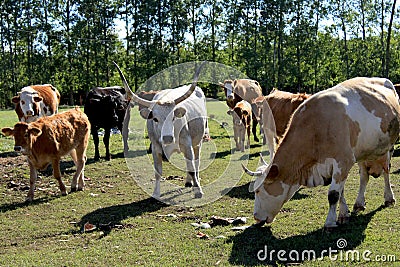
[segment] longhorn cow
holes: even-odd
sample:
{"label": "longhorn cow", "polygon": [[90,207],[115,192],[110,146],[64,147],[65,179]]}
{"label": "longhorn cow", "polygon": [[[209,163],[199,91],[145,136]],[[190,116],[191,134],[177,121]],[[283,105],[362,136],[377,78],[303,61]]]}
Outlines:
{"label": "longhorn cow", "polygon": [[196,86],[200,71],[203,67],[204,63],[198,68],[195,74],[193,83],[189,86],[183,86],[173,89],[166,89],[159,92],[154,96],[153,100],[146,100],[133,93],[118,65],[114,62],[119,73],[125,89],[133,101],[144,107],[140,111],[140,115],[147,120],[147,129],[151,144],[154,163],[155,175],[155,186],[153,194],[154,198],[159,199],[161,195],[160,190],[160,182],[162,174],[162,156],[163,150],[168,159],[175,152],[182,152],[186,160],[187,174],[185,186],[192,187],[196,198],[202,198],[203,192],[200,183],[199,173],[200,153],[203,137],[207,130],[207,116],[204,93],[200,88]]}

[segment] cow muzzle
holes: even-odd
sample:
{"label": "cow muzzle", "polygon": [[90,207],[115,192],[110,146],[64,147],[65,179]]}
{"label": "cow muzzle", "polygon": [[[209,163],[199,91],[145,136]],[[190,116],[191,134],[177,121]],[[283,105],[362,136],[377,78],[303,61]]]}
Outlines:
{"label": "cow muzzle", "polygon": [[163,136],[162,139],[163,144],[170,144],[174,142],[174,137],[172,136]]}
{"label": "cow muzzle", "polygon": [[34,114],[34,112],[30,110],[29,110],[27,111],[26,112],[26,116],[28,117],[29,116],[33,116]]}
{"label": "cow muzzle", "polygon": [[14,151],[17,152],[22,152],[23,150],[24,149],[20,146],[14,146]]}
{"label": "cow muzzle", "polygon": [[268,220],[260,220],[254,216],[254,218],[256,222],[254,225],[254,226],[259,227],[263,226],[267,221]]}

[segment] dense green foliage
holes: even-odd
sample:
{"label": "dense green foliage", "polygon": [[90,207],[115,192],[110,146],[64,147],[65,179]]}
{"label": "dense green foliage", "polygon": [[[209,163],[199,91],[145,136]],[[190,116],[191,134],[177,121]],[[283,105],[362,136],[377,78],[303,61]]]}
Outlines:
{"label": "dense green foliage", "polygon": [[274,86],[284,90],[315,92],[354,76],[385,76],[395,82],[400,81],[400,72],[397,67],[400,62],[399,16],[394,12],[396,0],[324,0],[261,0],[200,1],[188,0],[132,1],[112,0],[97,1],[87,0],[27,0],[21,1],[5,0],[0,3],[0,108],[10,105],[10,98],[22,87],[30,84],[51,83],[62,91],[63,103],[79,103],[79,97],[92,87],[121,84],[111,63],[113,60],[119,63],[134,89],[138,88],[148,78],[167,67],[180,63],[196,60],[207,60],[222,63],[238,69],[261,83],[266,93]]}

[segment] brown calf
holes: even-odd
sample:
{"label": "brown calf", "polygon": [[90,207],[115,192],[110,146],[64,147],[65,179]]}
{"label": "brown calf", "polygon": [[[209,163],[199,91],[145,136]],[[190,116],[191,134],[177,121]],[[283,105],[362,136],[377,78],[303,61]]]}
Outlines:
{"label": "brown calf", "polygon": [[2,133],[7,136],[14,136],[15,142],[14,150],[27,156],[30,169],[30,187],[26,201],[32,201],[34,197],[35,183],[37,176],[37,170],[44,170],[51,163],[53,167],[53,176],[57,179],[62,196],[67,194],[65,186],[61,180],[60,163],[61,157],[65,155],[70,154],[73,159],[77,169],[71,184],[71,192],[78,190],[83,190],[84,184],[84,168],[86,160],[86,153],[90,132],[90,124],[87,117],[78,107],[71,110],[48,117],[43,117],[36,121],[29,124],[24,122],[20,122],[15,124],[14,128],[3,128]]}
{"label": "brown calf", "polygon": [[[252,119],[252,109],[250,103],[244,100],[238,102],[232,110],[228,110],[227,113],[233,117],[234,138],[236,145],[236,149],[244,152],[244,149],[250,147],[250,130]],[[245,147],[244,145],[246,133],[247,131],[247,146]]]}

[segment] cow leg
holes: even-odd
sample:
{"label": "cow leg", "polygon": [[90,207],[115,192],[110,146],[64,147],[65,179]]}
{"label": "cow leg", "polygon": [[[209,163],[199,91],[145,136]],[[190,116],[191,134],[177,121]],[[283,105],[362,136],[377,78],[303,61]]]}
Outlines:
{"label": "cow leg", "polygon": [[258,122],[256,117],[253,114],[252,122],[253,120],[252,127],[252,132],[254,137],[254,141],[257,142],[259,142],[259,140],[257,136],[257,126]]}
{"label": "cow leg", "polygon": [[152,152],[154,164],[155,176],[155,185],[152,197],[156,199],[160,199],[160,183],[162,175],[162,147],[154,145],[155,141],[151,143],[152,147]]}
{"label": "cow leg", "polygon": [[239,137],[239,132],[238,127],[237,125],[233,125],[234,135],[234,139],[236,147],[237,152],[238,151],[240,150]]}
{"label": "cow leg", "polygon": [[95,153],[94,160],[96,160],[96,161],[100,159],[99,148],[99,141],[98,132],[98,128],[94,126],[94,127],[91,128],[91,132],[93,137],[93,140],[95,148]]}
{"label": "cow leg", "polygon": [[66,196],[67,194],[65,186],[63,182],[62,183],[60,168],[60,160],[58,159],[56,159],[52,161],[53,173],[53,175],[58,182],[60,191],[61,191],[62,196]]}
{"label": "cow leg", "polygon": [[326,229],[337,227],[337,222],[336,224],[337,216],[336,212],[337,204],[338,202],[341,197],[340,195],[343,190],[344,182],[338,183],[337,184],[335,180],[333,177],[328,193],[329,209],[327,218],[325,224],[325,228],[328,228]]}
{"label": "cow leg", "polygon": [[37,171],[34,167],[30,161],[29,160],[30,174],[30,185],[28,193],[26,199],[27,202],[29,202],[33,201],[35,188],[35,184],[37,177]]}
{"label": "cow leg", "polygon": [[350,215],[349,211],[344,195],[344,184],[340,195],[339,211],[338,224],[344,224],[349,222]]}
{"label": "cow leg", "polygon": [[186,162],[187,170],[187,174],[185,186],[191,185],[192,183],[188,181],[192,180],[193,184],[193,189],[195,196],[195,198],[202,198],[203,194],[203,192],[200,185],[200,181],[198,175],[199,165],[200,164],[195,162],[200,160],[199,159],[199,153],[200,147],[196,146],[197,147],[191,147],[191,142],[187,142],[188,146],[183,151]]}
{"label": "cow leg", "polygon": [[105,146],[106,152],[106,160],[111,160],[111,158],[109,146],[110,133],[111,129],[110,128],[106,128],[105,131],[105,133],[103,137],[103,142]]}
{"label": "cow leg", "polygon": [[247,144],[246,149],[250,148],[250,125],[248,125],[247,127],[246,125],[247,135]]}
{"label": "cow leg", "polygon": [[355,203],[353,207],[353,213],[357,213],[361,211],[365,210],[366,205],[365,200],[365,193],[366,189],[369,179],[369,175],[365,165],[362,161],[361,163],[358,163],[359,168],[360,180],[358,195],[356,199]]}
{"label": "cow leg", "polygon": [[[71,185],[71,192],[80,191],[82,191],[84,187],[84,180],[83,182],[84,174],[84,168],[86,160],[84,149],[82,146],[80,146],[76,148],[76,152],[77,158],[75,165],[76,165],[76,172],[73,177]],[[78,183],[78,188],[77,186]]]}
{"label": "cow leg", "polygon": [[128,125],[129,125],[130,118],[130,114],[131,106],[129,102],[128,105],[127,109],[125,113],[124,120],[122,125],[122,129],[118,129],[121,131],[123,140],[124,148],[124,152],[125,154],[128,153],[129,149],[128,143],[129,131]]}
{"label": "cow leg", "polygon": [[385,188],[384,191],[384,197],[385,201],[384,203],[386,207],[392,206],[395,204],[396,200],[394,197],[392,189],[390,183],[389,174],[390,173],[385,171],[383,172]]}
{"label": "cow leg", "polygon": [[243,152],[244,152],[245,148],[245,141],[246,129],[244,125],[243,128],[241,124],[240,128],[239,132],[240,132],[239,136],[240,140],[239,139],[240,147],[240,151]]}

